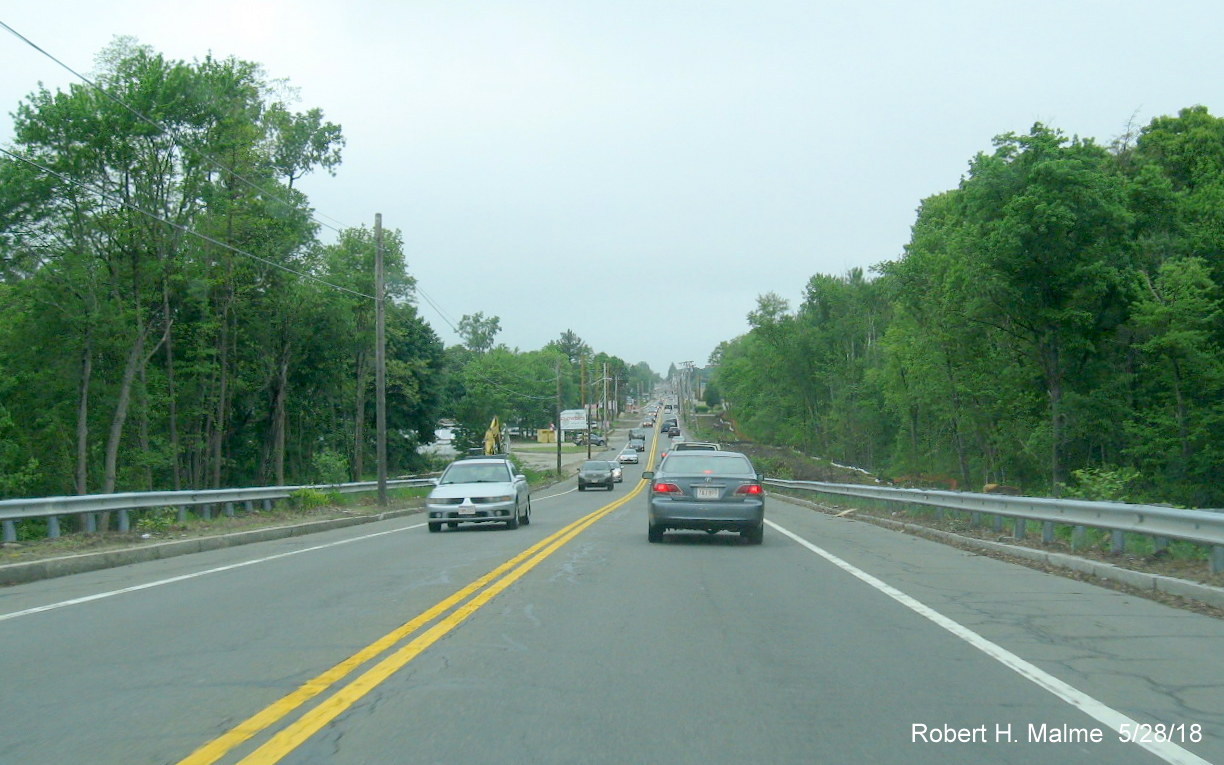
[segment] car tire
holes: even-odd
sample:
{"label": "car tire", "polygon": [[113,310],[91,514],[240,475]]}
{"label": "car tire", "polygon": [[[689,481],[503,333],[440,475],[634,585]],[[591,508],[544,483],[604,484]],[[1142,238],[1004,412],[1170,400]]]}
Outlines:
{"label": "car tire", "polygon": [[580,483],[578,486],[578,491],[585,491],[585,485],[584,485]]}
{"label": "car tire", "polygon": [[528,502],[526,512],[521,520],[521,525],[525,526],[530,525],[531,521],[531,504],[529,499]]}
{"label": "car tire", "polygon": [[763,543],[763,523],[753,528],[742,531],[741,534],[746,541],[752,545],[759,545]]}
{"label": "car tire", "polygon": [[442,524],[439,522],[430,522],[427,524],[429,532],[433,533],[440,532]]}
{"label": "car tire", "polygon": [[648,524],[648,541],[651,543],[661,543],[663,540],[663,527],[652,524]]}
{"label": "car tire", "polygon": [[514,508],[512,517],[508,520],[505,523],[506,528],[510,530],[518,529],[520,522],[520,514],[518,505],[516,504]]}

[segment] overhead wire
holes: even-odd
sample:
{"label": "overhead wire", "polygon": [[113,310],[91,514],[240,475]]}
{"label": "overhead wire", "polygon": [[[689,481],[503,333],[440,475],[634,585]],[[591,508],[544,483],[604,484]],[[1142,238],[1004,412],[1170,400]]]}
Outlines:
{"label": "overhead wire", "polygon": [[[206,160],[215,167],[227,173],[232,177],[257,192],[288,207],[293,207],[292,202],[264,188],[207,152],[192,146],[181,140],[178,132],[141,112],[86,76],[80,73],[0,19],[0,26],[102,95],[147,124],[168,135],[179,148]],[[341,229],[319,220],[312,214],[311,219],[320,225],[339,233]]]}
{"label": "overhead wire", "polygon": [[[82,74],[36,43],[0,19],[0,26],[30,47],[145,123],[168,135],[179,148],[193,153],[260,194],[292,208],[292,203],[254,182],[210,154],[183,142],[176,131],[144,114],[88,77]],[[286,267],[162,218],[121,200],[111,200],[117,201],[143,214],[236,253],[341,290],[370,299],[375,297],[331,283],[309,274]],[[417,284],[415,290],[426,301],[453,332],[460,334],[455,323],[432,297]],[[58,177],[61,181],[81,185],[37,163],[5,150],[6,154]],[[340,229],[322,221],[317,216],[321,216],[344,226],[341,222],[332,217],[312,210],[311,219],[323,227],[340,234]],[[95,193],[106,195],[94,188]]]}
{"label": "overhead wire", "polygon": [[36,161],[0,147],[1,153],[50,175],[67,184],[84,189],[102,198],[169,226],[183,233],[203,240],[239,255],[247,257],[272,267],[366,299],[376,300],[375,296],[370,295],[336,284],[304,271],[297,270],[234,246],[202,233],[182,224],[171,221],[156,213],[146,210],[131,202],[117,198],[105,191],[65,175]]}

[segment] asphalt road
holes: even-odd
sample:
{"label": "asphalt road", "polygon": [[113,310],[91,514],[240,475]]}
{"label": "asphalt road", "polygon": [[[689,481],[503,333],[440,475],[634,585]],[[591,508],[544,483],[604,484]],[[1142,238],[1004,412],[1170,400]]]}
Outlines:
{"label": "asphalt road", "polygon": [[[533,523],[515,531],[471,527],[429,535],[420,516],[0,589],[0,763],[683,763],[1103,763],[1224,762],[1224,622],[770,499],[764,545],[751,547],[729,534],[669,533],[662,544],[647,544],[640,466],[629,465],[614,492],[576,492],[573,481],[533,494]],[[1135,724],[1148,745],[1118,741]]]}

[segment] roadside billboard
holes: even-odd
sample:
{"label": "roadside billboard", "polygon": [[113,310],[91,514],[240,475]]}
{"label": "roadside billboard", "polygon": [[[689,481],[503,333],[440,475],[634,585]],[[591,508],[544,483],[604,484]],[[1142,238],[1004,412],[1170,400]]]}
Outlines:
{"label": "roadside billboard", "polygon": [[583,409],[561,410],[560,417],[560,426],[563,431],[586,430],[587,426],[587,412]]}

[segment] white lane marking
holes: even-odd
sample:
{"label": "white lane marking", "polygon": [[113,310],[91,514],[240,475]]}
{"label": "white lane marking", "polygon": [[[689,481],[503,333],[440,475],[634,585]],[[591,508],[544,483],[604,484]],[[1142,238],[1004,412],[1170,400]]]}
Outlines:
{"label": "white lane marking", "polygon": [[[765,520],[766,524],[855,577],[953,634],[1007,667],[1117,732],[1125,724],[1134,732],[1140,723],[1070,685],[897,589],[771,521]],[[1136,743],[1172,765],[1211,765],[1211,763],[1171,742],[1152,742],[1136,741]]]}
{"label": "white lane marking", "polygon": [[367,540],[381,536],[424,527],[426,523],[419,523],[409,526],[370,534],[246,561],[124,588],[81,597],[5,614],[0,614],[0,622],[25,616],[91,602],[129,593],[184,581],[203,576],[234,570],[240,568],[325,549],[354,542]]}
{"label": "white lane marking", "polygon": [[532,497],[532,501],[539,501],[551,499],[563,496],[567,494],[577,491],[576,486],[568,490],[556,494],[540,497]]}

